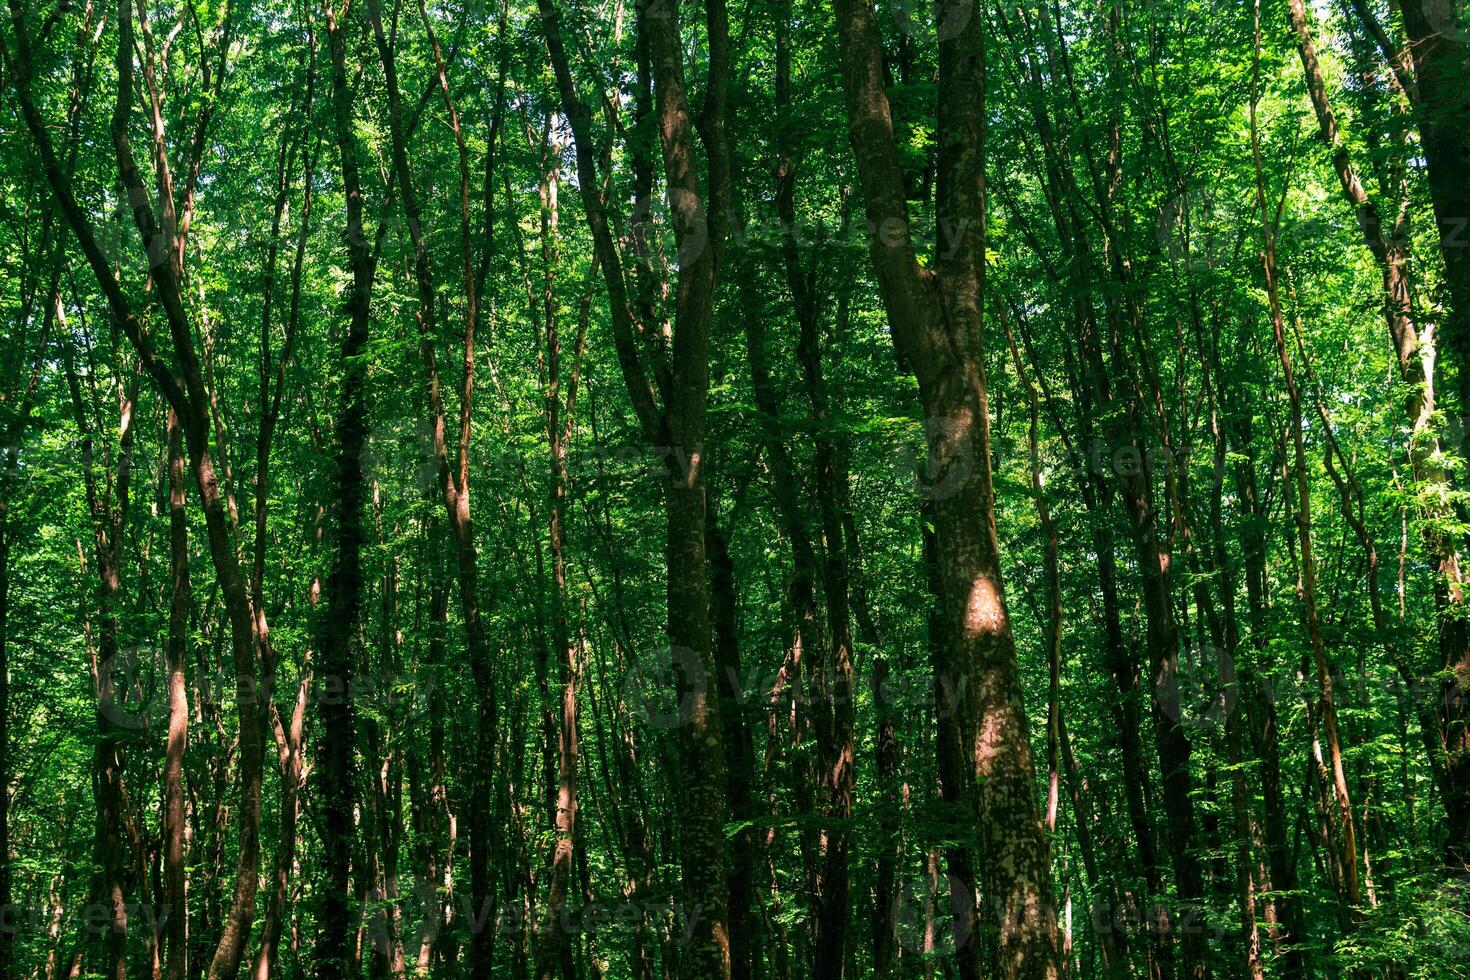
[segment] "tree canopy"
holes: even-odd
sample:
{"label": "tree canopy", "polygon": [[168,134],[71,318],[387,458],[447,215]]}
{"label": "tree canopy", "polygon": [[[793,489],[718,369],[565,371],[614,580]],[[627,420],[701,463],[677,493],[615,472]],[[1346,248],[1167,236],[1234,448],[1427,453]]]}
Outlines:
{"label": "tree canopy", "polygon": [[598,0],[10,0],[0,33],[0,980],[468,977],[562,980],[1433,978],[1470,976],[1470,522],[1470,14],[1460,0]]}

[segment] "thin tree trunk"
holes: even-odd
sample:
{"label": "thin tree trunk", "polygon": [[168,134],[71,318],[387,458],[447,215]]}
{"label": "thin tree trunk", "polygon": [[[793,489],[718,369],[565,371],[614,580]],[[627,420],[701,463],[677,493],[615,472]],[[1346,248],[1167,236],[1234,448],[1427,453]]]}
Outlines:
{"label": "thin tree trunk", "polygon": [[[1421,336],[1409,289],[1409,201],[1406,187],[1390,227],[1361,183],[1339,131],[1316,54],[1310,14],[1302,0],[1289,0],[1288,7],[1309,93],[1345,199],[1354,208],[1363,239],[1379,267],[1382,279],[1383,307],[1400,377],[1407,391],[1404,408],[1411,428],[1409,452],[1412,476],[1420,487],[1440,489],[1417,493],[1426,503],[1424,545],[1436,572],[1433,586],[1441,666],[1446,676],[1437,705],[1441,719],[1438,741],[1429,745],[1429,763],[1436,776],[1447,815],[1446,865],[1470,872],[1470,762],[1470,736],[1464,735],[1470,718],[1470,638],[1465,619],[1465,588],[1456,541],[1442,527],[1455,519],[1447,501],[1450,477],[1441,461],[1441,443],[1432,430],[1436,408],[1434,323],[1427,324]],[[1470,261],[1466,257],[1466,225],[1470,202],[1463,179],[1444,180],[1444,172],[1470,163],[1464,135],[1446,131],[1456,124],[1470,125],[1470,100],[1463,94],[1465,73],[1470,67],[1463,40],[1430,25],[1431,16],[1441,27],[1455,16],[1446,0],[1407,0],[1401,7],[1418,71],[1418,79],[1404,90],[1418,114],[1431,198],[1439,219],[1450,309],[1443,335],[1461,364],[1462,393],[1470,393],[1470,384],[1463,381],[1470,354]],[[1448,66],[1459,72],[1460,83],[1447,92],[1441,74]]]}
{"label": "thin tree trunk", "polygon": [[[1470,46],[1466,42],[1464,5],[1450,0],[1404,0],[1399,4],[1410,43],[1417,82],[1420,141],[1439,230],[1450,311],[1443,328],[1446,344],[1458,362],[1461,415],[1461,452],[1470,436],[1470,182],[1464,178],[1470,167],[1470,84]],[[1470,635],[1463,614],[1441,624],[1440,668],[1444,676],[1437,701],[1440,741],[1445,763],[1445,805],[1448,817],[1445,851],[1446,870],[1462,879],[1470,874]],[[1438,584],[1451,603],[1464,602],[1462,581],[1446,572]]]}
{"label": "thin tree trunk", "polygon": [[553,823],[555,835],[545,907],[536,954],[536,980],[553,980],[559,969],[570,980],[572,973],[564,969],[570,954],[566,912],[577,837],[579,744],[577,651],[572,638],[568,609],[566,512],[569,487],[568,457],[574,426],[576,399],[590,313],[587,303],[581,309],[570,371],[563,396],[562,345],[558,321],[554,274],[558,259],[559,163],[554,162],[544,178],[542,204],[542,254],[544,269],[544,401],[550,465],[550,488],[547,514],[552,586],[551,605],[552,644],[557,658],[560,706],[556,722],[556,760]]}
{"label": "thin tree trunk", "polygon": [[[10,920],[19,913],[12,899],[12,872],[10,864],[10,732],[9,728],[10,694],[8,651],[8,620],[11,578],[10,560],[13,531],[11,525],[11,503],[17,487],[20,453],[30,424],[42,368],[46,361],[53,325],[63,314],[60,274],[63,255],[62,242],[57,242],[51,264],[48,288],[32,366],[24,390],[0,395],[15,403],[14,416],[4,432],[4,441],[0,448],[0,980],[11,980],[16,976],[14,948],[20,925]],[[51,241],[52,226],[49,214],[42,238],[43,246]],[[73,119],[80,110],[80,103],[73,101]]]}
{"label": "thin tree trunk", "polygon": [[[812,670],[819,699],[818,734],[829,821],[822,872],[814,966],[818,980],[842,980],[846,958],[849,902],[848,835],[845,828],[852,810],[855,763],[853,739],[854,735],[852,633],[849,593],[850,570],[840,507],[844,498],[838,451],[831,429],[830,409],[822,366],[818,299],[812,274],[804,268],[799,250],[795,200],[796,166],[791,151],[778,136],[777,213],[787,231],[781,239],[784,264],[798,324],[797,352],[813,422],[815,484],[824,545],[823,582],[827,608],[827,646]],[[784,5],[777,29],[777,133],[789,131],[790,88],[789,4]]]}
{"label": "thin tree trunk", "polygon": [[728,18],[723,0],[706,0],[709,82],[698,130],[708,158],[708,178],[702,181],[695,158],[694,118],[686,98],[684,60],[676,9],[646,5],[639,8],[638,29],[647,45],[674,236],[679,255],[671,358],[655,389],[639,358],[638,339],[620,257],[609,226],[588,109],[576,90],[563,40],[560,14],[552,0],[540,0],[539,8],[562,107],[573,131],[584,210],[608,291],[619,364],[647,444],[663,456],[667,479],[665,493],[668,632],[680,718],[678,811],[682,904],[692,930],[678,957],[679,976],[711,980],[730,977],[729,897],[723,829],[728,809],[722,726],[711,643],[710,602],[706,564],[705,419],[709,387],[710,327],[730,194],[729,152],[724,132],[724,110],[730,70]]}
{"label": "thin tree trunk", "polygon": [[191,598],[185,492],[185,459],[178,417],[170,408],[167,425],[170,538],[171,599],[167,645],[168,690],[168,731],[164,773],[164,802],[162,820],[165,901],[163,941],[166,950],[166,980],[185,980],[188,962],[185,845],[186,802],[183,769],[187,740],[189,710],[185,673],[187,669]]}
{"label": "thin tree trunk", "polygon": [[[467,153],[436,40],[430,32],[440,86],[455,138],[459,163],[460,217],[466,299],[463,372],[456,460],[449,456],[441,381],[437,361],[438,325],[433,278],[416,188],[410,168],[393,43],[385,32],[378,0],[369,0],[368,11],[384,74],[391,141],[391,169],[413,253],[412,269],[418,295],[416,315],[432,436],[431,454],[439,479],[455,553],[461,612],[466,637],[467,653],[477,693],[477,726],[469,820],[471,896],[471,978],[488,979],[494,954],[494,863],[496,833],[491,824],[491,806],[498,727],[495,672],[479,596],[478,553],[472,522],[469,461],[474,378],[476,374],[475,335],[479,310],[470,234]],[[494,124],[487,152],[494,153]]]}
{"label": "thin tree trunk", "polygon": [[[81,465],[92,530],[93,557],[97,579],[97,638],[93,646],[90,624],[84,615],[83,627],[92,655],[91,669],[95,696],[94,715],[97,728],[92,761],[92,790],[96,810],[93,848],[94,874],[89,898],[108,911],[106,929],[92,932],[93,941],[102,952],[102,974],[115,980],[127,979],[128,891],[134,884],[128,872],[126,762],[125,745],[128,726],[138,724],[127,702],[127,690],[118,688],[117,680],[127,678],[129,666],[122,648],[118,612],[123,542],[129,508],[132,449],[135,433],[136,374],[128,381],[120,363],[115,393],[119,423],[117,445],[105,438],[103,457],[108,476],[100,488],[95,472],[96,439],[92,422],[96,408],[84,398],[69,344],[62,353],[75,422],[81,437]],[[88,371],[89,385],[95,385],[94,375]]]}
{"label": "thin tree trunk", "polygon": [[1259,89],[1260,28],[1258,20],[1255,51],[1256,81],[1250,107],[1250,128],[1256,180],[1256,202],[1261,215],[1263,236],[1263,266],[1274,337],[1289,405],[1293,459],[1292,470],[1296,490],[1295,512],[1300,554],[1299,591],[1319,688],[1319,708],[1330,761],[1330,774],[1337,810],[1337,829],[1341,844],[1340,862],[1344,876],[1345,897],[1352,907],[1361,904],[1355,824],[1342,756],[1331,670],[1327,657],[1318,612],[1308,478],[1306,467],[1301,402],[1286,336],[1278,288],[1274,227],[1267,197],[1256,117]]}

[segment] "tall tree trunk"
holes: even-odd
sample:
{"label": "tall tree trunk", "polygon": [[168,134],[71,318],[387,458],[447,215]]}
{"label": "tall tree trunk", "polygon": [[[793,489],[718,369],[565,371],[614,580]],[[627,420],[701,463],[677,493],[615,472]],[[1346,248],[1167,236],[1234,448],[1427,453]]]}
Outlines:
{"label": "tall tree trunk", "polygon": [[368,423],[366,403],[367,368],[362,353],[369,337],[374,261],[364,232],[362,191],[353,122],[352,99],[346,60],[350,39],[330,2],[324,16],[331,59],[331,97],[334,131],[347,207],[345,235],[353,281],[343,308],[349,322],[341,335],[340,362],[343,374],[335,436],[335,468],[333,494],[336,522],[336,550],[326,584],[326,606],[317,643],[321,653],[321,731],[317,741],[317,778],[321,800],[321,834],[327,881],[322,894],[319,937],[314,949],[317,980],[343,980],[353,974],[352,923],[352,879],[357,799],[355,774],[356,708],[349,686],[357,660],[353,650],[361,621],[363,522],[366,493],[362,462]]}
{"label": "tall tree trunk", "polygon": [[[1022,361],[1019,350],[1009,325],[1002,316],[1014,368],[1026,398],[1028,415],[1027,438],[1028,473],[1037,517],[1043,538],[1043,573],[1046,585],[1047,615],[1045,630],[1048,670],[1047,748],[1048,766],[1047,795],[1044,825],[1049,838],[1056,834],[1060,805],[1062,717],[1061,712],[1061,670],[1063,647],[1064,605],[1060,574],[1059,541],[1045,493],[1039,445],[1040,412],[1038,396]],[[1062,971],[1070,971],[1071,965],[1063,958]],[[1083,815],[1073,814],[1079,822]]]}
{"label": "tall tree trunk", "polygon": [[[761,418],[765,463],[771,474],[770,487],[778,520],[790,544],[793,571],[785,591],[794,621],[787,664],[790,674],[789,697],[782,707],[789,708],[792,747],[793,796],[798,812],[809,813],[815,809],[813,790],[823,767],[811,764],[811,753],[800,747],[815,733],[821,753],[830,725],[830,706],[822,696],[825,687],[818,676],[825,668],[816,592],[817,561],[806,510],[800,499],[801,480],[791,450],[781,435],[782,402],[772,376],[765,321],[758,312],[742,318],[754,401]],[[826,918],[824,870],[820,865],[820,845],[816,831],[802,827],[798,838],[805,880],[812,904],[812,926],[819,940]],[[741,278],[741,289],[754,307],[753,271]],[[736,959],[734,974],[746,969],[745,960]]]}
{"label": "tall tree trunk", "polygon": [[702,181],[695,160],[694,118],[686,97],[683,52],[677,10],[644,5],[638,12],[639,28],[648,39],[666,183],[679,258],[670,380],[662,413],[667,434],[666,541],[668,632],[680,709],[680,865],[686,918],[703,912],[680,956],[679,975],[686,980],[718,980],[731,976],[724,830],[728,807],[722,728],[711,645],[710,608],[705,549],[706,517],[705,417],[708,398],[711,321],[730,192],[729,152],[724,137],[724,109],[730,69],[729,32],[724,0],[705,0],[710,73],[699,130],[708,158],[708,177]]}
{"label": "tall tree trunk", "polygon": [[1264,528],[1266,520],[1255,477],[1255,455],[1249,409],[1231,404],[1230,449],[1235,456],[1233,482],[1242,517],[1242,548],[1250,643],[1259,669],[1246,669],[1243,659],[1237,661],[1243,707],[1250,732],[1253,753],[1260,762],[1260,784],[1263,801],[1262,818],[1269,884],[1276,921],[1282,971],[1286,977],[1301,978],[1308,974],[1302,945],[1307,937],[1305,919],[1299,895],[1294,855],[1287,839],[1289,820],[1282,786],[1276,694],[1269,678],[1258,672],[1266,667],[1260,662],[1267,652],[1267,555]]}
{"label": "tall tree trunk", "polygon": [[989,454],[989,420],[981,357],[984,232],[984,69],[980,18],[960,4],[944,0],[935,7],[936,23],[948,25],[939,42],[938,123],[938,255],[932,271],[919,267],[910,233],[902,177],[897,163],[876,22],[868,0],[835,0],[848,117],[870,226],[872,259],[894,340],[918,377],[929,445],[928,474],[933,483],[921,489],[931,500],[942,589],[943,637],[940,679],[967,680],[957,714],[968,779],[980,781],[975,797],[981,841],[983,891],[995,914],[986,917],[994,935],[998,975],[1005,978],[1052,978],[1060,976],[1059,946],[1047,846],[1041,823],[1014,645],[1000,572]]}
{"label": "tall tree trunk", "polygon": [[559,706],[555,727],[556,761],[552,819],[555,837],[550,864],[550,877],[536,957],[536,980],[553,980],[559,969],[568,980],[574,975],[564,969],[570,958],[566,910],[578,831],[579,726],[577,701],[578,655],[572,636],[568,608],[566,511],[569,486],[568,456],[574,428],[576,400],[590,311],[585,303],[581,309],[571,365],[563,395],[562,347],[555,290],[555,270],[558,259],[559,185],[559,146],[551,144],[556,156],[542,183],[542,255],[544,270],[544,383],[545,421],[550,463],[550,485],[547,516],[551,571],[551,641],[557,659]]}
{"label": "tall tree trunk", "polygon": [[621,258],[610,229],[588,111],[571,76],[558,10],[552,0],[540,0],[539,7],[561,103],[573,131],[583,205],[609,295],[619,365],[647,444],[664,457],[668,633],[679,712],[679,845],[683,912],[692,930],[677,959],[679,976],[704,980],[728,978],[731,972],[724,825],[728,809],[722,726],[711,645],[710,602],[706,564],[705,420],[709,386],[710,327],[730,194],[729,150],[723,129],[730,68],[728,17],[723,0],[706,0],[709,81],[698,130],[708,158],[707,180],[701,179],[695,156],[695,120],[686,97],[683,53],[677,9],[651,3],[639,7],[637,27],[647,45],[675,243],[679,256],[670,360],[659,366],[657,391],[640,360],[636,330]]}
{"label": "tall tree trunk", "polygon": [[[1210,344],[1200,361],[1208,405],[1212,474],[1207,515],[1210,535],[1209,548],[1204,563],[1206,576],[1219,579],[1220,614],[1215,618],[1219,628],[1212,632],[1211,641],[1216,647],[1216,672],[1220,690],[1212,706],[1224,717],[1222,738],[1229,775],[1236,886],[1246,973],[1253,980],[1264,980],[1264,973],[1253,847],[1256,840],[1244,743],[1247,720],[1243,713],[1241,671],[1242,642],[1237,611],[1238,580],[1226,549],[1222,501],[1229,450],[1219,395],[1215,387],[1218,345]],[[1197,595],[1205,595],[1205,584],[1199,583]]]}
{"label": "tall tree trunk", "polygon": [[[1101,600],[1105,661],[1118,692],[1111,709],[1120,751],[1127,810],[1146,889],[1144,914],[1151,939],[1148,971],[1153,980],[1174,974],[1174,919],[1164,900],[1164,866],[1150,809],[1152,796],[1147,751],[1142,732],[1141,667],[1123,629],[1115,535],[1117,486],[1112,474],[1112,450],[1100,432],[1111,397],[1097,347],[1098,330],[1092,297],[1099,268],[1085,229],[1087,212],[1069,158],[1060,152],[1044,86],[1042,64],[1056,78],[1058,65],[1067,66],[1066,40],[1043,7],[1039,12],[1039,32],[1024,15],[1016,17],[1025,46],[1017,42],[1012,22],[999,10],[998,21],[1017,50],[1033,50],[1029,63],[1020,64],[1017,72],[1028,76],[1032,93],[1030,106],[1043,149],[1050,210],[1065,265],[1077,353],[1066,352],[1081,362],[1079,370],[1073,370],[1078,441],[1069,449],[1086,456],[1081,494],[1088,510]],[[1029,354],[1035,359],[1023,319],[1019,321]]]}
{"label": "tall tree trunk", "polygon": [[[713,653],[719,692],[730,816],[735,822],[754,823],[759,817],[752,781],[755,777],[754,744],[745,714],[750,692],[741,688],[743,677],[736,620],[738,600],[736,571],[725,536],[712,505],[707,516],[706,552],[708,557],[714,642]],[[748,980],[759,973],[760,948],[755,930],[759,909],[755,892],[756,828],[750,825],[731,837],[729,847],[729,921],[731,956],[731,980]]]}
{"label": "tall tree trunk", "polygon": [[[178,222],[156,88],[148,84],[153,108],[154,159],[162,220],[156,219],[132,152],[128,128],[133,92],[133,8],[129,0],[120,0],[118,15],[117,99],[110,128],[121,183],[130,203],[142,246],[149,261],[153,291],[167,323],[174,348],[172,365],[161,359],[134,313],[84,211],[79,207],[30,92],[31,51],[19,5],[11,4],[17,36],[16,84],[21,110],[60,208],[101,288],[116,323],[135,349],[139,362],[180,418],[205,517],[207,537],[229,622],[239,728],[241,794],[237,820],[237,870],[233,900],[210,967],[210,980],[236,972],[252,914],[258,871],[262,739],[256,689],[255,662],[259,644],[258,623],[232,541],[232,527],[208,445],[209,399],[181,290],[183,243],[191,207],[196,167],[192,166],[182,226]],[[220,74],[224,73],[223,52],[229,48],[226,28],[218,53]],[[202,152],[202,136],[193,142],[194,159]],[[202,112],[200,128],[207,126],[208,113]]]}
{"label": "tall tree trunk", "polygon": [[0,462],[0,520],[0,980],[12,980],[18,971],[13,970],[15,939],[19,931],[18,910],[12,902],[12,875],[10,865],[10,797],[9,724],[10,696],[7,634],[11,578],[10,573],[11,536],[10,517],[12,454],[8,445]]}
{"label": "tall tree trunk", "polygon": [[[1436,773],[1447,815],[1446,865],[1470,870],[1470,761],[1470,736],[1463,735],[1470,720],[1470,638],[1465,619],[1465,586],[1454,535],[1443,528],[1454,520],[1447,490],[1451,479],[1441,460],[1441,444],[1433,429],[1435,411],[1435,346],[1432,322],[1420,333],[1409,287],[1409,202],[1406,188],[1391,226],[1363,186],[1340,134],[1317,57],[1310,15],[1302,0],[1289,0],[1289,11],[1310,96],[1346,200],[1356,212],[1362,237],[1381,271],[1385,318],[1401,379],[1407,390],[1405,408],[1411,430],[1409,456],[1414,481],[1427,489],[1417,495],[1426,502],[1424,545],[1435,571],[1434,591],[1441,668],[1446,673],[1438,701],[1440,743],[1430,745],[1430,766]],[[1408,0],[1401,7],[1418,70],[1418,79],[1404,90],[1417,109],[1431,195],[1439,219],[1450,308],[1443,335],[1461,364],[1462,392],[1470,393],[1464,380],[1470,360],[1470,265],[1467,229],[1470,201],[1462,179],[1444,180],[1444,172],[1470,164],[1470,149],[1463,134],[1446,131],[1446,126],[1470,126],[1470,100],[1462,92],[1470,66],[1462,39],[1439,31],[1455,18],[1449,3],[1438,0]],[[1455,70],[1462,84],[1446,92],[1440,72]]]}
{"label": "tall tree trunk", "polygon": [[896,888],[897,868],[902,855],[902,842],[899,836],[900,802],[898,790],[899,748],[895,727],[896,713],[888,687],[890,674],[887,662],[883,657],[874,657],[870,687],[876,711],[875,753],[876,773],[884,815],[879,823],[879,847],[871,918],[873,959],[873,977],[884,980],[893,974],[897,943],[895,912],[898,892]]}
{"label": "tall tree trunk", "polygon": [[90,398],[83,395],[69,340],[62,354],[74,419],[81,437],[81,467],[92,532],[92,555],[96,573],[97,633],[94,645],[89,621],[84,612],[83,628],[91,657],[96,731],[92,757],[92,792],[96,810],[93,849],[94,872],[89,899],[107,911],[106,929],[93,932],[93,941],[101,952],[100,973],[115,980],[127,978],[128,891],[134,884],[128,871],[127,810],[125,781],[127,728],[138,720],[130,715],[126,686],[119,690],[118,679],[126,680],[130,668],[121,643],[118,610],[124,537],[129,510],[132,451],[135,434],[136,373],[129,381],[123,364],[116,364],[115,396],[119,423],[117,443],[104,439],[106,478],[100,487],[95,471],[96,438],[91,420],[97,417],[95,378],[89,372]]}
{"label": "tall tree trunk", "polygon": [[[1470,190],[1463,177],[1470,160],[1470,96],[1464,83],[1470,68],[1470,46],[1466,40],[1467,15],[1462,4],[1452,0],[1405,0],[1397,6],[1402,15],[1414,76],[1407,89],[1417,121],[1432,205],[1436,216],[1445,270],[1445,289],[1450,303],[1445,325],[1446,345],[1461,366],[1461,418],[1470,418],[1470,379],[1465,367],[1470,364],[1470,246]],[[1470,437],[1470,427],[1462,427],[1461,440]],[[1464,848],[1465,837],[1451,847]]]}
{"label": "tall tree trunk", "polygon": [[[419,669],[429,682],[428,701],[423,717],[428,729],[422,740],[428,744],[422,757],[411,747],[409,771],[412,820],[420,853],[421,869],[417,886],[423,920],[419,930],[418,948],[413,969],[417,977],[429,976],[436,960],[444,961],[446,950],[445,932],[452,900],[454,829],[454,817],[450,810],[445,742],[445,726],[449,703],[445,686],[445,643],[450,586],[445,566],[443,523],[435,518],[426,522],[420,565],[429,589],[426,654]],[[426,490],[429,505],[436,504],[432,483]],[[441,887],[448,892],[447,900],[439,895]]]}
{"label": "tall tree trunk", "polygon": [[[15,968],[15,940],[21,929],[21,910],[13,902],[10,845],[10,694],[8,648],[8,618],[10,602],[12,529],[11,505],[19,473],[20,453],[30,422],[42,369],[46,362],[52,330],[57,320],[63,316],[60,273],[64,255],[61,242],[56,242],[50,262],[49,286],[45,294],[32,366],[22,391],[5,391],[1,397],[14,404],[14,414],[4,432],[4,439],[0,446],[0,980],[11,980],[20,974]],[[42,257],[52,240],[53,228],[49,214],[41,237]],[[80,94],[75,93],[70,118],[75,121],[81,111]],[[34,290],[40,283],[39,269],[30,286]],[[22,355],[25,346],[22,333]]]}
{"label": "tall tree trunk", "polygon": [[1260,27],[1257,14],[1254,84],[1250,108],[1250,130],[1256,181],[1256,201],[1262,221],[1263,245],[1262,261],[1274,338],[1288,400],[1293,460],[1291,469],[1296,494],[1294,519],[1297,526],[1300,563],[1299,592],[1319,689],[1319,708],[1331,766],[1331,780],[1335,797],[1345,896],[1351,907],[1361,904],[1355,824],[1343,761],[1333,688],[1332,670],[1327,658],[1319,617],[1313,548],[1310,497],[1306,464],[1300,396],[1287,340],[1278,287],[1274,224],[1267,196],[1257,124],[1257,105],[1259,98]]}
{"label": "tall tree trunk", "polygon": [[[384,30],[379,0],[370,0],[368,10],[384,73],[391,144],[391,170],[413,253],[412,269],[418,295],[416,315],[432,437],[431,449],[439,480],[455,554],[459,596],[469,662],[477,693],[477,726],[469,816],[471,900],[471,976],[479,980],[489,977],[494,953],[495,831],[491,824],[493,778],[498,732],[495,671],[479,595],[478,554],[472,521],[469,463],[473,390],[476,371],[475,336],[479,310],[470,234],[467,152],[436,40],[430,31],[440,88],[448,111],[459,162],[460,218],[466,300],[463,374],[456,459],[449,456],[441,381],[437,361],[438,327],[434,284],[417,191],[410,168],[393,43]],[[494,153],[494,126],[487,152]]]}
{"label": "tall tree trunk", "polygon": [[[655,969],[652,934],[643,900],[653,886],[655,855],[648,827],[638,746],[629,708],[621,696],[614,696],[606,707],[609,740],[614,744],[597,753],[600,761],[612,756],[612,773],[603,775],[612,811],[621,827],[620,840],[626,871],[623,892],[634,908],[629,939],[629,961],[633,980],[653,980]],[[599,509],[596,522],[606,551],[612,577],[611,618],[614,652],[619,666],[625,668],[632,644],[619,561],[614,547],[606,462],[599,453],[596,457]],[[589,422],[592,444],[601,445],[595,389],[589,389]],[[599,680],[602,688],[609,689],[608,671],[599,657]],[[589,685],[589,694],[594,695],[593,714],[597,720],[595,693],[599,685]]]}
{"label": "tall tree trunk", "polygon": [[814,968],[820,980],[841,980],[846,960],[849,894],[848,843],[846,825],[851,815],[855,763],[854,744],[852,635],[849,589],[850,574],[841,507],[845,495],[833,433],[821,355],[818,297],[812,273],[804,269],[799,249],[795,201],[796,161],[784,137],[790,130],[790,3],[783,6],[776,35],[777,169],[777,214],[786,230],[781,239],[782,256],[798,325],[797,353],[813,424],[815,484],[824,547],[823,580],[827,611],[827,648],[816,658],[813,673],[818,701],[818,735],[829,823],[821,877]]}
{"label": "tall tree trunk", "polygon": [[166,950],[166,980],[184,980],[187,974],[187,873],[185,865],[186,797],[183,770],[187,741],[189,711],[185,673],[188,661],[190,607],[192,603],[190,586],[185,481],[186,467],[181,430],[176,413],[169,409],[167,426],[171,593],[167,648],[168,731],[165,761],[162,823],[165,899],[163,941]]}
{"label": "tall tree trunk", "polygon": [[[1466,41],[1467,16],[1463,5],[1452,0],[1404,0],[1399,4],[1411,50],[1417,88],[1416,109],[1431,198],[1438,223],[1450,310],[1443,328],[1447,346],[1458,362],[1462,453],[1470,433],[1470,183],[1464,178],[1470,163],[1470,46]],[[1446,869],[1458,876],[1470,875],[1470,633],[1461,614],[1441,623],[1440,668],[1445,674],[1438,697],[1439,734],[1446,773],[1444,798],[1448,819],[1445,853]],[[1460,577],[1446,574],[1438,586],[1451,602],[1464,602]]]}
{"label": "tall tree trunk", "polygon": [[[305,157],[302,198],[290,279],[290,292],[283,347],[274,366],[271,362],[271,315],[278,234],[284,207],[289,202],[291,146],[287,134],[283,138],[260,333],[260,399],[262,410],[256,452],[252,594],[257,610],[264,609],[264,575],[267,547],[267,505],[270,481],[270,452],[286,386],[286,367],[294,351],[298,332],[303,270],[313,202],[313,184],[317,159],[317,136],[304,126],[298,137]],[[279,968],[279,948],[296,856],[301,791],[305,773],[304,743],[306,706],[311,684],[310,647],[302,653],[295,699],[285,722],[274,700],[277,660],[273,646],[267,641],[262,645],[268,711],[275,737],[280,778],[280,820],[271,888],[262,913],[260,942],[253,967],[253,980],[265,980]],[[307,17],[308,61],[305,102],[308,119],[315,104],[316,44],[314,22]],[[311,534],[310,553],[315,559],[320,549],[326,507],[318,504]],[[308,608],[315,612],[321,593],[320,573],[314,572],[308,591]],[[269,637],[262,620],[262,636]]]}

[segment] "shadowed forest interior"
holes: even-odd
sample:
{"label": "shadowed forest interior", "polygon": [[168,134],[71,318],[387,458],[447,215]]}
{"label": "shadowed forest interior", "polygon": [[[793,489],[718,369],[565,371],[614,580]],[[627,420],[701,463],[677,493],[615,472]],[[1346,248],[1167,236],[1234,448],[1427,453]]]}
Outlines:
{"label": "shadowed forest interior", "polygon": [[0,38],[0,980],[513,978],[523,980],[1229,980],[1470,978],[1470,469],[1470,10],[1451,0],[10,0]]}

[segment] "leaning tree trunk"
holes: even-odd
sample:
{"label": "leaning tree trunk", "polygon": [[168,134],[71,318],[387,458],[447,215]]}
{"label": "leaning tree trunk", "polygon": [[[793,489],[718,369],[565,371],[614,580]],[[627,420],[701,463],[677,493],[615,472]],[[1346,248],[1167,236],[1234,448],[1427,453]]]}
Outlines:
{"label": "leaning tree trunk", "polygon": [[[1470,126],[1470,95],[1466,95],[1470,66],[1462,38],[1439,33],[1453,15],[1446,0],[1405,0],[1402,9],[1417,67],[1417,84],[1410,80],[1406,92],[1417,111],[1431,197],[1439,223],[1450,307],[1443,330],[1446,346],[1459,360],[1462,400],[1470,390],[1470,276],[1470,192],[1462,175],[1470,160],[1464,129]],[[1384,312],[1399,373],[1407,391],[1405,408],[1411,431],[1409,457],[1413,479],[1426,487],[1446,489],[1450,482],[1433,428],[1435,413],[1435,346],[1432,322],[1421,334],[1409,289],[1409,200],[1399,201],[1397,218],[1389,224],[1358,176],[1331,106],[1316,51],[1309,12],[1302,0],[1288,0],[1308,90],[1345,199],[1354,208],[1361,234],[1381,272]],[[1426,504],[1424,544],[1433,568],[1440,668],[1445,672],[1437,704],[1439,743],[1430,746],[1432,766],[1447,815],[1446,861],[1449,868],[1470,871],[1470,724],[1470,629],[1466,629],[1465,584],[1456,540],[1444,527],[1455,520],[1446,492],[1419,493]],[[1443,76],[1446,71],[1456,80],[1447,91]],[[1462,403],[1462,420],[1470,415]],[[1446,181],[1450,169],[1459,175]]]}
{"label": "leaning tree trunk", "polygon": [[[233,543],[232,526],[209,447],[210,401],[181,289],[183,246],[157,100],[153,92],[154,154],[162,222],[154,216],[149,194],[133,156],[129,133],[133,90],[133,8],[129,0],[120,0],[118,14],[117,98],[110,129],[121,184],[130,203],[142,247],[149,263],[153,293],[166,321],[173,347],[172,360],[162,358],[138,320],[89,219],[77,201],[30,91],[32,52],[18,1],[11,4],[17,47],[13,81],[21,111],[58,204],[107,301],[113,318],[136,352],[140,364],[179,416],[205,519],[207,539],[230,629],[237,710],[241,789],[237,820],[237,871],[232,905],[210,966],[210,980],[236,973],[252,916],[258,872],[262,745],[255,670],[259,625]],[[194,140],[196,161],[204,141]],[[188,203],[192,204],[192,166]],[[189,207],[182,226],[186,232]],[[201,129],[208,115],[201,113]]]}

